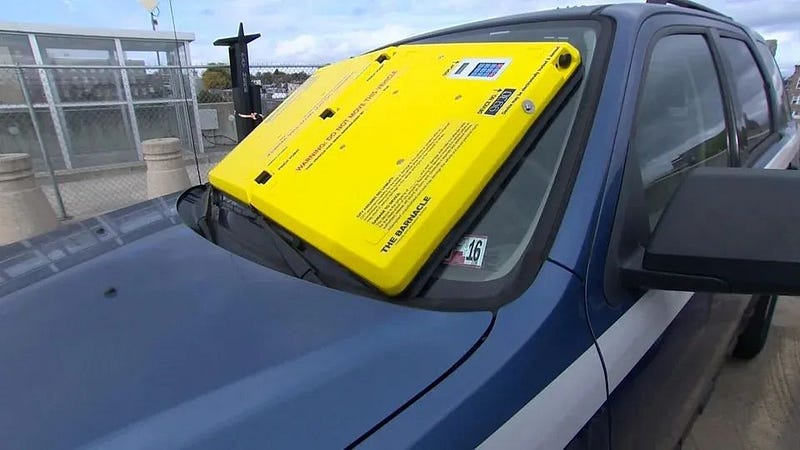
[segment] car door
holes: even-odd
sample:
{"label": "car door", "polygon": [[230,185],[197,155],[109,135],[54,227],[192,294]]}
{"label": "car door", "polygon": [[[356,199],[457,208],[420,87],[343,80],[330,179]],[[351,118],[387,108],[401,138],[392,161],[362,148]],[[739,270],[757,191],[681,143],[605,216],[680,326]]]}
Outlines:
{"label": "car door", "polygon": [[757,36],[755,40],[755,48],[760,57],[757,61],[765,78],[767,91],[771,100],[772,122],[772,134],[765,142],[763,153],[755,152],[751,159],[751,165],[759,167],[770,166],[780,168],[786,167],[792,169],[798,169],[798,151],[800,147],[800,140],[797,133],[797,123],[792,120],[788,97],[779,67],[769,47],[765,41]]}
{"label": "car door", "polygon": [[604,261],[590,269],[590,316],[606,368],[611,422],[611,446],[616,449],[671,448],[678,443],[710,391],[712,379],[728,352],[751,297],[662,291],[639,291],[626,288],[620,283],[619,270],[626,259],[645,243],[676,188],[690,171],[699,166],[727,166],[737,163],[738,138],[732,105],[721,76],[722,61],[714,44],[716,37],[709,27],[688,25],[662,27],[641,43],[644,48],[635,110],[625,146],[626,158],[612,226],[606,235],[598,234],[595,241],[608,246],[608,252],[596,251],[597,259]]}

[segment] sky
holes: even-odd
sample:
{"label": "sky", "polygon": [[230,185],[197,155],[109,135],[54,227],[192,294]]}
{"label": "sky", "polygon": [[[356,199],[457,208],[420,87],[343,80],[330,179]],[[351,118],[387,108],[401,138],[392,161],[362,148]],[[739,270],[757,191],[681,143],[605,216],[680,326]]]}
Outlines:
{"label": "sky", "polygon": [[[584,5],[616,2],[599,0],[555,1],[551,0],[232,0],[172,0],[175,24],[178,31],[195,33],[196,39],[191,46],[193,65],[227,61],[227,51],[211,44],[216,38],[234,35],[241,20],[247,33],[261,33],[262,37],[250,45],[251,64],[264,63],[307,64],[336,61],[405,37],[445,27],[488,18],[578,4]],[[5,21],[110,28],[150,29],[149,15],[138,0],[34,0],[6,2],[1,20]],[[779,39],[777,59],[785,76],[792,72],[795,64],[800,64],[800,0],[706,0],[701,2],[757,30],[768,39]],[[169,0],[160,0],[159,30],[173,31]]]}

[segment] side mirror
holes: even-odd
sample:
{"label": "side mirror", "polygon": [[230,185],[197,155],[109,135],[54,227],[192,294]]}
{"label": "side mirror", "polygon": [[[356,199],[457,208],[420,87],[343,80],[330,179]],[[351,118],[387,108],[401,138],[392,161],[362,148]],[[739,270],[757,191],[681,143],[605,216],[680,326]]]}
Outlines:
{"label": "side mirror", "polygon": [[800,172],[763,169],[706,167],[693,170],[679,187],[662,215],[647,247],[623,264],[622,275],[624,284],[630,287],[690,291],[800,295]]}

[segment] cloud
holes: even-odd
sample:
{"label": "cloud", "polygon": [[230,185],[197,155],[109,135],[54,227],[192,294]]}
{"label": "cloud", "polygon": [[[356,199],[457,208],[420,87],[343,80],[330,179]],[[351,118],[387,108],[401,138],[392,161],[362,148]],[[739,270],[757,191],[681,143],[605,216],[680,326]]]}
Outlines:
{"label": "cloud", "polygon": [[754,28],[761,27],[775,29],[784,27],[788,25],[793,26],[800,22],[800,10],[797,3],[790,5],[785,2],[760,2],[744,1],[729,6],[720,11],[747,25]]}
{"label": "cloud", "polygon": [[320,51],[320,47],[318,39],[310,35],[304,34],[287,40],[279,41],[275,46],[274,53],[277,58],[290,58],[307,57]]}
{"label": "cloud", "polygon": [[[193,0],[189,2],[173,0],[178,31],[194,32],[197,38],[191,49],[194,63],[203,63],[228,60],[226,49],[210,45],[216,38],[234,35],[241,20],[247,33],[262,33],[261,38],[250,45],[251,61],[293,63],[328,62],[348,57],[392,41],[424,32],[488,18],[567,6],[565,2],[557,0],[228,0],[223,4],[218,0]],[[784,71],[792,69],[796,61],[800,61],[800,3],[796,0],[702,0],[704,4],[754,28],[766,37],[779,39],[778,61]],[[140,29],[149,29],[149,20],[136,0],[105,2],[92,0],[90,8],[85,0],[40,0],[42,8],[11,8],[6,11],[6,20],[14,21],[56,23],[109,28],[133,26]],[[162,0],[161,30],[170,31],[172,27],[166,0]],[[591,5],[618,1],[614,0],[566,0],[572,3]]]}
{"label": "cloud", "polygon": [[[232,4],[246,19],[245,27],[262,33],[264,37],[251,46],[251,61],[295,63],[316,63],[329,62],[352,56],[390,42],[423,32],[492,17],[563,7],[563,3],[557,0],[528,1],[524,0],[431,0],[418,1],[404,0],[372,0],[326,1],[298,0],[293,1],[273,0],[267,2],[252,0],[234,0]],[[783,69],[793,66],[792,60],[800,57],[800,50],[789,39],[799,40],[794,34],[794,23],[800,23],[800,8],[787,8],[788,0],[766,3],[761,1],[741,0],[734,2],[708,0],[706,4],[754,27],[768,38],[777,36],[780,41],[778,59]],[[607,0],[583,0],[584,5],[607,3]]]}
{"label": "cloud", "polygon": [[369,29],[359,29],[335,33],[323,33],[315,35],[305,34],[299,35],[293,38],[278,41],[273,48],[268,59],[277,62],[316,63],[326,63],[338,60],[364,52],[406,37],[414,32],[408,27],[395,24],[388,24],[377,28]]}
{"label": "cloud", "polygon": [[774,39],[778,40],[778,47],[776,56],[776,60],[780,68],[782,73],[786,76],[790,75],[794,70],[794,64],[800,64],[800,37],[800,30],[786,30],[775,32],[761,32],[765,39]]}

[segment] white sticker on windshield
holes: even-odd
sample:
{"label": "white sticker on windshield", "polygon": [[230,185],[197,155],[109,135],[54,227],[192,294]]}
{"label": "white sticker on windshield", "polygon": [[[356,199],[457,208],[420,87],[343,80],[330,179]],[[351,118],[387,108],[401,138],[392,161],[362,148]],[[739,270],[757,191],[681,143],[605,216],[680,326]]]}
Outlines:
{"label": "white sticker on windshield", "polygon": [[481,268],[483,264],[484,256],[488,238],[487,236],[473,235],[465,235],[452,251],[448,257],[444,260],[444,264],[477,268]]}

